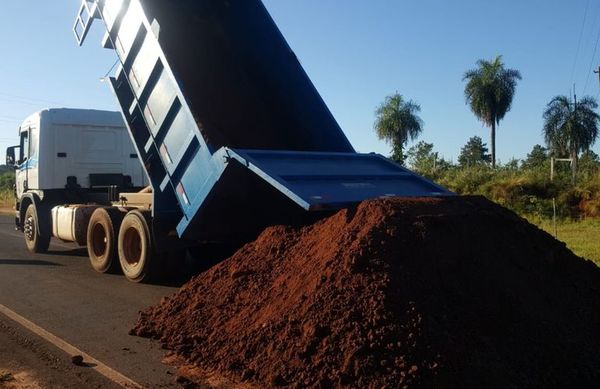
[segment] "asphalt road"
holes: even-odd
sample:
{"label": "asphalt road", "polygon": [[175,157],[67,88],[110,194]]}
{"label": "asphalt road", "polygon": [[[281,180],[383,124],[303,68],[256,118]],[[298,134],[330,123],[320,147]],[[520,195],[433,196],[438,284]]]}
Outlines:
{"label": "asphalt road", "polygon": [[[6,307],[79,349],[111,368],[145,387],[176,387],[174,369],[160,363],[165,353],[158,343],[128,335],[128,331],[136,320],[139,311],[158,302],[162,297],[174,293],[178,285],[171,286],[135,284],[128,281],[121,275],[108,275],[96,273],[89,265],[85,249],[79,248],[75,245],[53,240],[47,254],[33,255],[26,250],[22,234],[14,229],[13,217],[0,215],[0,303]],[[20,337],[27,336],[39,341],[35,336],[0,314],[1,322],[13,327],[12,332],[20,332]],[[65,363],[70,363],[69,357],[58,351],[65,359]],[[0,331],[0,337],[8,337],[6,331]],[[115,384],[108,382],[106,388]]]}

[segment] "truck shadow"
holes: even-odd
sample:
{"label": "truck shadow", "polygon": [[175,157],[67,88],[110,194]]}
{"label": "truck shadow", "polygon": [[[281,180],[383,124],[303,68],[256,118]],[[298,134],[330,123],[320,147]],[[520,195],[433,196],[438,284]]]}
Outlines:
{"label": "truck shadow", "polygon": [[194,266],[195,267],[185,267],[176,269],[177,270],[170,269],[162,272],[159,276],[154,278],[147,281],[143,281],[144,284],[169,287],[174,287],[178,288],[184,285],[194,277],[209,269],[204,267],[199,268]]}
{"label": "truck shadow", "polygon": [[0,265],[21,265],[44,266],[64,266],[62,264],[50,261],[31,259],[0,259]]}
{"label": "truck shadow", "polygon": [[[231,247],[221,247],[217,248],[211,247],[211,249],[204,248],[199,252],[189,251],[182,253],[170,253],[166,255],[167,259],[159,275],[153,279],[143,282],[144,284],[179,288],[194,277],[203,273],[230,256],[236,250]],[[87,247],[76,247],[78,248],[68,249],[48,250],[45,255],[60,257],[66,257],[88,259]],[[0,259],[0,264],[15,265],[62,266],[66,265],[50,261],[31,259],[16,260],[10,259]],[[120,270],[113,274],[124,276]]]}
{"label": "truck shadow", "polygon": [[69,250],[48,250],[45,254],[56,256],[72,256],[83,257],[87,257],[88,255],[87,249],[84,247],[82,248],[77,248]]}
{"label": "truck shadow", "polygon": [[177,259],[177,255],[169,254],[168,262],[164,263],[162,271],[158,278],[143,283],[154,285],[173,287],[180,287],[195,277],[207,271],[233,254],[235,247],[224,247],[204,247],[200,252],[193,250],[189,250],[181,257]]}

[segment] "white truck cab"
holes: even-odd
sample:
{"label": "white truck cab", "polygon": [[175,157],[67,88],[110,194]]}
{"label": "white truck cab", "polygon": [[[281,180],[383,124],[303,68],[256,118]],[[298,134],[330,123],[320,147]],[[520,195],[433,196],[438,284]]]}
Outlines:
{"label": "white truck cab", "polygon": [[132,186],[144,186],[144,173],[125,127],[120,113],[94,110],[72,109],[48,109],[35,113],[24,120],[19,129],[20,146],[16,169],[16,189],[18,199],[27,191],[62,190],[69,186],[78,186],[82,188],[90,188],[99,183],[103,176],[113,175],[113,179],[119,175],[131,180]]}
{"label": "white truck cab", "polygon": [[51,236],[85,244],[78,236],[75,224],[85,220],[90,212],[101,205],[110,205],[117,193],[124,189],[140,189],[149,184],[120,113],[106,111],[62,108],[58,109],[46,109],[35,113],[26,118],[19,128],[19,145],[7,149],[7,164],[15,167],[16,228],[24,231],[27,245],[30,251],[42,252],[47,249]]}

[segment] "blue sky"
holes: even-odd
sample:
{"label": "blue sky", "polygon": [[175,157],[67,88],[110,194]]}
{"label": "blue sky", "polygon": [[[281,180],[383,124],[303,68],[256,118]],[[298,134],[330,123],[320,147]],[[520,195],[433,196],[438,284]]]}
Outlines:
{"label": "blue sky", "polygon": [[[478,135],[489,143],[489,130],[476,120],[464,101],[462,75],[480,58],[490,59],[501,53],[507,66],[521,71],[523,79],[518,85],[513,107],[498,127],[497,150],[499,161],[525,157],[535,143],[544,143],[541,134],[543,108],[554,95],[569,93],[574,82],[578,96],[587,95],[597,97],[600,92],[598,78],[589,70],[600,65],[600,46],[594,53],[600,34],[600,2],[588,0],[530,0],[526,1],[436,0],[405,1],[375,0],[263,0],[319,91],[356,149],[365,152],[374,151],[387,155],[390,147],[376,138],[372,129],[375,108],[386,96],[397,91],[421,104],[425,130],[419,139],[434,143],[436,151],[446,158],[455,160],[461,148],[471,136]],[[82,49],[76,46],[70,29],[80,0],[7,1],[0,16],[0,71],[3,77],[0,86],[0,156],[4,155],[5,147],[16,143],[18,123],[29,114],[43,108],[63,106],[117,110],[117,105],[107,86],[100,82],[116,59],[110,51],[100,48],[101,31],[98,24]],[[593,149],[600,154],[600,141]]]}

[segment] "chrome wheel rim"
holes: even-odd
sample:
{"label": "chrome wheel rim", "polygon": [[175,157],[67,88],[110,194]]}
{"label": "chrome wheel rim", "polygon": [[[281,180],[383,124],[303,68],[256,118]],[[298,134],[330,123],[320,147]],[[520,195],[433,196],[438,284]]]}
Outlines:
{"label": "chrome wheel rim", "polygon": [[35,236],[35,225],[33,216],[29,215],[31,216],[27,216],[27,217],[24,224],[24,232],[27,240],[29,241],[33,241]]}

